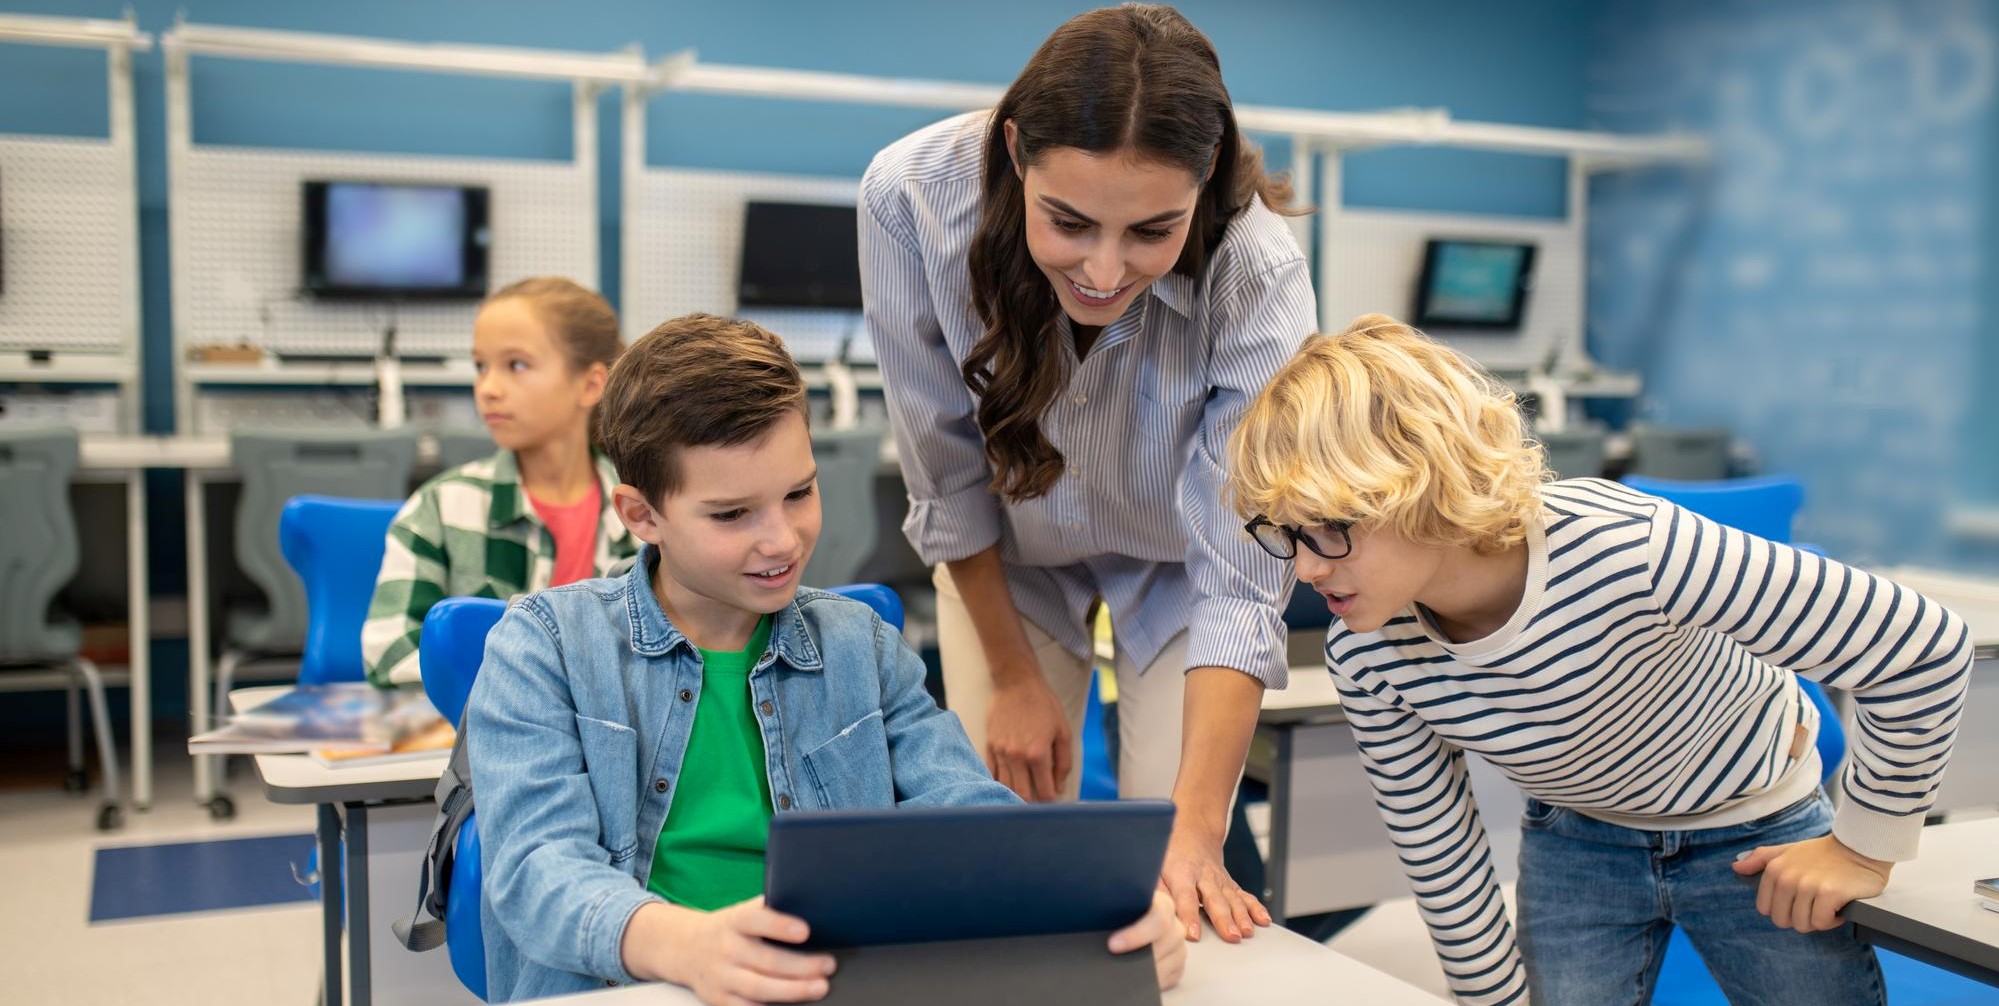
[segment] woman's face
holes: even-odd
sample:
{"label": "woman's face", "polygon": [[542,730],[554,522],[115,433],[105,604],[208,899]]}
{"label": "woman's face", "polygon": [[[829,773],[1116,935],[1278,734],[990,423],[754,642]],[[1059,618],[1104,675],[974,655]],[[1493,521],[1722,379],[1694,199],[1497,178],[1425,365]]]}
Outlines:
{"label": "woman's face", "polygon": [[[1053,285],[1064,310],[1076,325],[1102,327],[1116,320],[1152,281],[1171,270],[1184,249],[1202,181],[1182,168],[1136,157],[1130,150],[1096,154],[1069,147],[1054,147],[1042,152],[1035,163],[1021,172],[1025,202],[1025,236],[1030,256]],[[1017,149],[1014,124],[1006,123],[1008,150]]]}

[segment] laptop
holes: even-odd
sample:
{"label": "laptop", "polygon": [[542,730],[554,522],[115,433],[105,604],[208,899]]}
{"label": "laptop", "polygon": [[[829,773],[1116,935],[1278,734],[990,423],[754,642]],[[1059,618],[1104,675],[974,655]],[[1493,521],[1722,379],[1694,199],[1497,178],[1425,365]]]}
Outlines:
{"label": "laptop", "polygon": [[1149,951],[1111,956],[1105,945],[1110,933],[1140,919],[1150,907],[1175,813],[1170,801],[1123,801],[1066,804],[790,813],[772,818],[766,855],[766,901],[772,908],[804,919],[812,929],[807,948],[830,950],[840,962],[826,1003],[952,1002],[954,1006],[1031,1002],[1046,1006],[1064,1002],[1154,1006],[1160,1001]]}

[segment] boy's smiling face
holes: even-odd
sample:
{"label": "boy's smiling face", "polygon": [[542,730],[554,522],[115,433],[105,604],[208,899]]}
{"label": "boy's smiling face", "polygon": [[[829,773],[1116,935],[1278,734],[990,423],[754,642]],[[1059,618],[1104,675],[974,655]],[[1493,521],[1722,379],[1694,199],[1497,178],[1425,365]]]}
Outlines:
{"label": "boy's smiling face", "polygon": [[618,513],[636,537],[657,547],[661,558],[653,586],[670,620],[697,645],[710,649],[740,648],[760,616],[781,610],[794,599],[803,569],[813,553],[822,521],[809,431],[802,416],[795,411],[784,414],[762,438],[737,446],[702,446],[679,449],[676,460],[682,477],[680,488],[652,506],[629,484],[613,490]]}

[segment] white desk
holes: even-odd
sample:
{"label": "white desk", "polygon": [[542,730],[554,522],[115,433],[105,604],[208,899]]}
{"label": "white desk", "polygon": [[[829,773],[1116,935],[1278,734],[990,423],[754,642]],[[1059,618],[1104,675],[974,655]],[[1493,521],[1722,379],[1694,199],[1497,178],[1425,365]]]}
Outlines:
{"label": "white desk", "polygon": [[[375,951],[380,951],[398,974],[392,984],[398,1001],[439,1005],[477,1002],[452,977],[445,953],[413,954],[401,949],[388,932],[388,920],[412,908],[423,845],[435,808],[430,800],[450,753],[444,751],[432,757],[372,766],[330,768],[305,755],[259,755],[253,759],[267,799],[283,805],[316,804],[326,997],[327,1006],[342,1004],[342,933],[348,934],[345,988],[350,1006],[370,1006],[374,999]],[[396,814],[396,848],[371,851],[375,863],[388,866],[382,885],[371,884],[370,811]],[[289,685],[233,690],[229,700],[236,711],[253,708],[290,691]],[[378,890],[390,906],[381,919],[371,917],[372,892]]]}
{"label": "white desk", "polygon": [[[1209,929],[1201,941],[1189,945],[1189,958],[1182,983],[1162,996],[1163,1006],[1306,1006],[1336,1002],[1380,1006],[1439,1006],[1438,998],[1286,929],[1274,927],[1260,930],[1255,938],[1232,945],[1223,942]],[[558,997],[540,1002],[573,1006],[698,1006],[699,1000],[685,988],[663,984],[648,984]]]}
{"label": "white desk", "polygon": [[216,439],[213,444],[188,442],[172,437],[87,435],[81,438],[77,481],[123,483],[126,487],[129,666],[130,708],[133,773],[132,805],[138,810],[149,809],[153,794],[150,595],[148,584],[148,543],[144,472],[148,468],[188,468],[188,461],[210,462],[219,446],[218,466],[228,466],[227,439]]}
{"label": "white desk", "polygon": [[[1287,689],[1266,692],[1251,763],[1268,765],[1271,819],[1264,902],[1278,919],[1365,906],[1408,896],[1407,879],[1383,823],[1330,676],[1323,665],[1292,666]],[[1465,754],[1474,793],[1501,882],[1514,879],[1524,799],[1514,785],[1478,755]]]}
{"label": "white desk", "polygon": [[1999,986],[1999,913],[1981,908],[1971,886],[1976,879],[1999,876],[1999,818],[1934,826],[1924,829],[1918,859],[1897,865],[1883,895],[1852,904],[1845,913],[1863,940],[1994,986]]}

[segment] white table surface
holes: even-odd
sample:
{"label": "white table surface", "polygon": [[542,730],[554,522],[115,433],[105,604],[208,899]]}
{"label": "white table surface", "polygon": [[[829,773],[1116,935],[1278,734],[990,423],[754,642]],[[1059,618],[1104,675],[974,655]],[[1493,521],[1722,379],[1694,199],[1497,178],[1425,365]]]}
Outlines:
{"label": "white table surface", "polygon": [[[368,802],[430,796],[449,759],[448,750],[428,757],[372,765],[328,767],[303,754],[254,756],[257,772],[265,784],[267,798],[276,803],[299,804],[358,801]],[[289,685],[237,689],[230,693],[231,705],[237,711],[252,709],[292,690]]]}
{"label": "white table surface", "polygon": [[1999,876],[1999,817],[1933,826],[1924,829],[1917,859],[1896,865],[1884,894],[1850,906],[1846,914],[1851,921],[1962,959],[1970,958],[1988,969],[1999,971],[1999,913],[1982,908],[1972,886],[1976,879]]}
{"label": "white table surface", "polygon": [[[1260,930],[1255,938],[1232,945],[1224,943],[1209,930],[1201,941],[1190,945],[1188,965],[1181,985],[1163,995],[1163,1006],[1283,1006],[1337,1002],[1373,1006],[1434,1006],[1445,1001],[1290,931],[1276,927]],[[696,1006],[700,1000],[684,988],[660,983],[589,992],[540,1001],[581,1006]]]}

